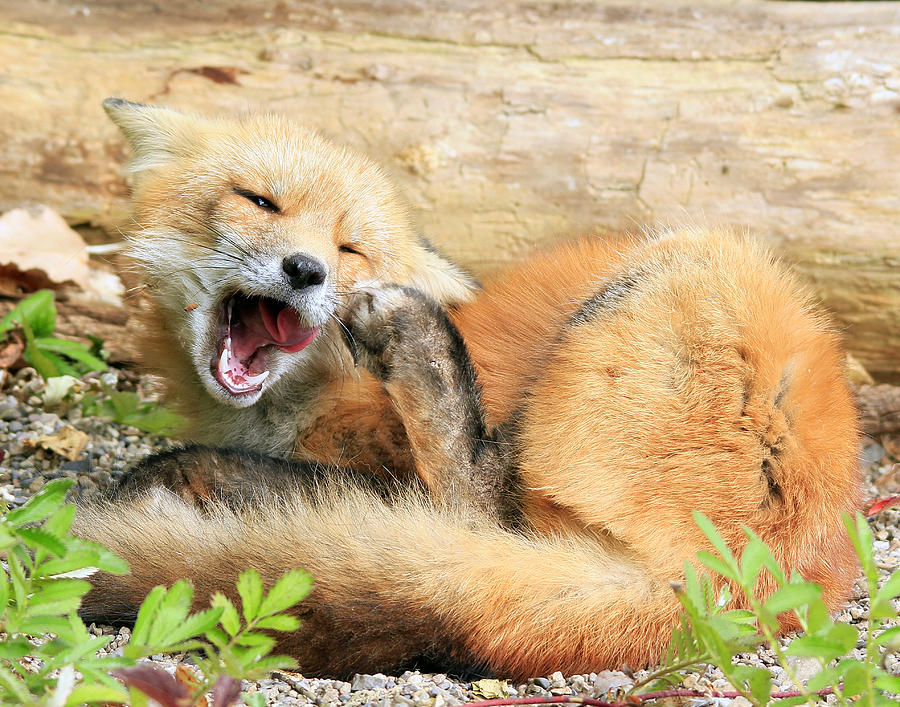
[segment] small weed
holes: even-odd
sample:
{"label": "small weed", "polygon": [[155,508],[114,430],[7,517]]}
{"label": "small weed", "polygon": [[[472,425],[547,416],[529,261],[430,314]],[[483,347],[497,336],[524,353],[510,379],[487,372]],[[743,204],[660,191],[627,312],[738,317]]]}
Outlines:
{"label": "small weed", "polygon": [[[708,664],[717,666],[739,694],[757,707],[773,703],[773,679],[768,669],[734,663],[734,655],[753,650],[763,642],[770,646],[780,665],[797,688],[797,696],[777,700],[777,705],[814,704],[822,691],[832,692],[840,705],[866,705],[874,707],[898,704],[890,694],[900,694],[900,677],[887,672],[883,664],[888,653],[900,650],[900,627],[885,628],[886,621],[896,623],[899,615],[890,602],[900,594],[900,571],[895,571],[880,588],[873,552],[871,530],[860,513],[855,520],[845,515],[845,525],[859,557],[869,589],[870,606],[863,661],[847,655],[857,647],[859,636],[855,627],[834,621],[821,597],[821,587],[794,574],[787,578],[764,542],[746,528],[748,541],[738,562],[710,521],[695,511],[695,520],[718,553],[699,552],[698,560],[716,576],[729,580],[742,591],[751,610],[727,610],[730,597],[727,587],[716,594],[712,587],[723,584],[705,574],[699,574],[687,563],[685,585],[675,588],[685,610],[661,668],[633,689],[637,693],[659,690],[681,682],[686,672],[694,672]],[[779,614],[793,612],[804,632],[784,648],[777,638]],[[819,671],[804,684],[795,676],[790,658],[810,658],[819,664]],[[767,570],[776,580],[778,589],[764,601],[753,594],[758,575]]]}
{"label": "small weed", "polygon": [[[291,570],[265,594],[260,577],[253,569],[240,574],[236,590],[242,601],[241,614],[224,595],[215,596],[211,608],[191,614],[193,588],[183,580],[169,588],[155,587],[142,604],[130,641],[121,656],[98,657],[96,652],[110,641],[110,637],[92,637],[76,613],[91,584],[83,578],[97,571],[123,575],[129,569],[125,562],[100,545],[77,538],[68,533],[77,509],[65,502],[65,494],[73,482],[69,479],[52,480],[23,506],[0,516],[0,552],[6,556],[6,566],[0,570],[0,667],[0,704],[73,706],[85,703],[127,703],[137,706],[148,705],[148,695],[165,707],[198,705],[207,692],[212,692],[214,707],[233,704],[239,697],[241,679],[258,677],[274,669],[293,665],[291,658],[270,655],[276,640],[260,630],[294,631],[300,623],[296,617],[284,613],[308,593],[312,581],[303,570]],[[198,668],[188,685],[137,660],[158,652],[196,651]]]}
{"label": "small weed", "polygon": [[131,426],[148,433],[162,435],[173,434],[183,426],[184,422],[181,416],[156,402],[143,400],[136,392],[118,391],[110,386],[103,384],[101,393],[87,393],[81,400],[83,415],[101,417],[116,423]]}
{"label": "small weed", "polygon": [[25,344],[22,356],[45,379],[66,375],[79,376],[91,371],[104,371],[108,366],[101,356],[102,351],[98,341],[92,338],[93,346],[89,347],[82,343],[52,336],[56,325],[57,312],[52,290],[41,290],[24,299],[0,321],[0,335],[7,334],[15,329],[21,329],[24,336]]}

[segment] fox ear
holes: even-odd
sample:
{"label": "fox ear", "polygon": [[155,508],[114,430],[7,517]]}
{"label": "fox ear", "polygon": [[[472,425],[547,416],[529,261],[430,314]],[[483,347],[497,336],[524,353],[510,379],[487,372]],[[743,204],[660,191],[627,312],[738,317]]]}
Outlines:
{"label": "fox ear", "polygon": [[192,134],[196,136],[199,119],[167,108],[137,103],[111,97],[103,100],[103,107],[110,119],[120,128],[133,150],[133,157],[129,168],[133,173],[164,165],[179,155],[184,153],[185,144]]}
{"label": "fox ear", "polygon": [[409,272],[409,284],[446,306],[472,300],[480,287],[478,283],[458,266],[438,253],[429,241],[420,237],[420,247],[415,250],[415,261]]}

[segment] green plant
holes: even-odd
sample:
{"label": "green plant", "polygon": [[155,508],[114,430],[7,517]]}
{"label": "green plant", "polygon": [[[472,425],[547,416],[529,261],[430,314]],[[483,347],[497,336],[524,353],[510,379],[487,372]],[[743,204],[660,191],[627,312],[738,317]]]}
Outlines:
{"label": "green plant", "polygon": [[[293,664],[289,658],[270,655],[276,641],[259,630],[295,630],[299,623],[295,617],[281,613],[303,599],[312,583],[303,570],[290,571],[265,594],[259,575],[251,570],[241,574],[237,587],[242,605],[243,623],[231,601],[218,595],[209,609],[191,614],[193,590],[187,581],[176,582],[171,588],[156,587],[141,606],[131,639],[121,656],[97,657],[97,651],[111,639],[92,637],[76,613],[91,585],[83,578],[96,570],[118,574],[128,571],[125,562],[100,545],[73,537],[69,532],[76,510],[64,500],[72,480],[58,479],[50,482],[24,505],[0,516],[0,549],[8,561],[0,585],[0,632],[6,636],[0,643],[0,704],[50,704],[62,706],[86,703],[127,703],[146,706],[148,693],[163,705],[193,705],[207,692],[212,690],[216,707],[231,704],[239,697],[240,678],[254,678],[268,671]],[[137,663],[138,659],[158,652],[198,651],[197,665],[201,668],[189,688],[162,671]],[[126,682],[128,688],[109,674],[109,670]]]}
{"label": "green plant", "polygon": [[86,393],[81,401],[83,414],[105,418],[119,424],[128,425],[152,434],[171,434],[178,431],[185,422],[180,415],[153,401],[143,401],[136,392],[118,391],[110,386],[102,385],[102,393]]}
{"label": "green plant", "polygon": [[[7,636],[0,646],[0,702],[7,704],[38,704],[44,699],[61,704],[77,704],[82,701],[122,701],[123,689],[107,673],[107,669],[124,665],[120,659],[96,657],[97,650],[107,643],[109,638],[93,639],[76,613],[82,598],[90,589],[89,583],[76,575],[89,566],[118,575],[127,571],[127,564],[101,546],[72,537],[68,532],[74,518],[75,507],[64,504],[65,494],[72,481],[59,479],[49,483],[23,506],[5,514],[0,522],[0,549],[5,553],[8,566],[0,583],[0,630]],[[76,669],[84,677],[75,685]]]}
{"label": "green plant", "polygon": [[[675,588],[685,612],[674,634],[662,667],[633,689],[634,694],[656,690],[681,682],[685,673],[709,663],[718,667],[739,694],[758,707],[773,702],[772,676],[768,669],[733,663],[733,657],[766,642],[797,689],[797,695],[777,700],[779,705],[814,703],[821,691],[833,692],[839,705],[896,705],[891,693],[900,693],[900,677],[888,673],[883,666],[886,653],[900,649],[900,627],[884,629],[885,622],[899,619],[890,601],[900,594],[900,571],[894,572],[880,588],[873,553],[871,532],[865,519],[859,513],[855,520],[845,516],[845,524],[862,565],[870,593],[869,625],[866,634],[864,661],[847,655],[857,647],[858,635],[855,627],[834,621],[821,597],[821,588],[795,574],[786,578],[766,544],[746,528],[748,541],[738,561],[710,521],[698,512],[694,518],[718,554],[700,552],[697,559],[707,568],[742,591],[749,610],[726,610],[731,597],[725,583],[715,581],[706,573],[699,575],[690,564],[686,564],[686,582]],[[804,632],[784,648],[777,638],[779,614],[793,612]],[[818,662],[819,670],[804,684],[795,676],[791,658],[806,658]],[[765,600],[756,596],[754,589],[760,572],[769,572],[776,581],[777,590]],[[712,587],[726,587],[716,594]]]}
{"label": "green plant", "polygon": [[15,329],[21,329],[24,336],[24,349],[21,356],[45,379],[65,375],[78,376],[90,371],[101,371],[107,369],[107,364],[100,356],[98,341],[94,339],[94,346],[89,347],[79,342],[52,336],[56,326],[57,311],[52,290],[41,290],[24,299],[0,321],[0,335],[7,334]]}
{"label": "green plant", "polygon": [[295,662],[288,656],[270,655],[277,641],[260,630],[293,631],[300,627],[296,616],[281,613],[306,597],[312,585],[311,577],[301,569],[289,570],[265,595],[261,576],[250,568],[241,573],[237,581],[243,620],[232,602],[220,592],[213,596],[210,609],[190,614],[194,591],[188,582],[178,581],[169,589],[159,586],[152,590],[141,606],[131,639],[124,652],[124,657],[136,659],[153,653],[195,651],[194,662],[199,669],[188,686],[177,681],[166,672],[144,668],[119,669],[114,673],[131,687],[130,704],[134,707],[145,707],[148,694],[164,707],[180,707],[199,703],[207,692],[223,697],[213,705],[230,705],[238,696],[241,679],[257,679],[276,669],[294,666]]}

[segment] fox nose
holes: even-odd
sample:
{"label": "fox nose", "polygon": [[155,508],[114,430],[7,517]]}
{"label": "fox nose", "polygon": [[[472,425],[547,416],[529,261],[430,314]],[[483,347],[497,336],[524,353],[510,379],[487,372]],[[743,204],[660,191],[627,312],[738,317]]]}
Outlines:
{"label": "fox nose", "polygon": [[291,287],[296,290],[300,290],[323,284],[326,278],[326,272],[324,264],[312,257],[300,253],[296,253],[284,258],[282,262],[282,268]]}

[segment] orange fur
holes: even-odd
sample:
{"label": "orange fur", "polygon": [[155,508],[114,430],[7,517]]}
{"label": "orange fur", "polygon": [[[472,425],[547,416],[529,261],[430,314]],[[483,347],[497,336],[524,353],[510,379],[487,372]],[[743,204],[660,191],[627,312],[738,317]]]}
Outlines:
{"label": "orange fur", "polygon": [[[108,543],[132,562],[132,577],[99,579],[91,602],[137,601],[153,583],[190,575],[202,596],[230,586],[241,567],[255,566],[271,578],[290,566],[306,566],[318,581],[300,632],[285,641],[307,671],[345,672],[389,666],[441,645],[451,659],[476,662],[513,677],[644,664],[659,658],[679,610],[669,583],[683,579],[683,564],[708,545],[690,517],[695,508],[711,517],[736,552],[745,543],[745,525],[769,543],[780,563],[821,584],[832,608],[845,597],[857,568],[839,516],[860,506],[856,413],[844,376],[839,338],[793,277],[752,240],[709,229],[677,229],[648,238],[584,239],[558,245],[489,280],[473,300],[465,277],[413,237],[407,215],[375,166],[278,118],[210,122],[158,109],[116,107],[112,114],[138,150],[137,215],[150,240],[175,229],[192,258],[221,243],[197,231],[190,195],[208,206],[211,220],[225,218],[255,258],[276,257],[299,250],[317,255],[337,273],[336,312],[348,288],[370,279],[417,287],[449,307],[477,373],[488,423],[512,428],[524,532],[507,531],[471,509],[413,496],[392,506],[359,489],[323,488],[316,499],[302,495],[253,513],[201,512],[164,493],[85,511],[78,520],[80,533]],[[337,331],[291,360],[289,371],[250,406],[229,408],[206,391],[198,378],[208,358],[191,356],[182,319],[197,315],[161,282],[153,300],[158,354],[179,372],[169,391],[188,408],[203,441],[238,445],[371,471],[417,472],[432,492],[440,481],[441,442],[402,390],[385,390],[367,373],[356,373]],[[229,190],[236,177],[283,205],[277,215],[257,214]],[[347,224],[363,215],[351,238],[363,256],[341,251]],[[226,262],[227,276],[240,285],[241,267]],[[760,592],[772,592],[771,579],[761,579]],[[417,555],[411,568],[403,556],[411,550]],[[381,624],[394,620],[408,632]]]}

